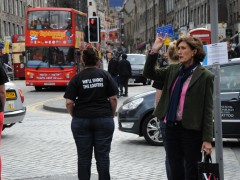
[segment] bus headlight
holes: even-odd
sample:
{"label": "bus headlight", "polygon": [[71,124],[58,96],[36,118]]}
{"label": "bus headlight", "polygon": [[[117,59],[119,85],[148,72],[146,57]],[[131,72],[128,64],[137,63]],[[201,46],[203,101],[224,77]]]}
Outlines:
{"label": "bus headlight", "polygon": [[29,78],[33,78],[34,76],[34,74],[30,72],[27,72],[27,76],[29,76]]}
{"label": "bus headlight", "polygon": [[70,78],[70,74],[66,74],[66,78],[69,79]]}

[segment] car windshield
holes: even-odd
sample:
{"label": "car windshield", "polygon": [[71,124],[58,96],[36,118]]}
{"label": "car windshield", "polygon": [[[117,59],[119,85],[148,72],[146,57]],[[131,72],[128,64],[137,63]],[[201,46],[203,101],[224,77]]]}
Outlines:
{"label": "car windshield", "polygon": [[26,57],[27,55],[27,62],[26,66],[29,67],[61,67],[67,67],[72,66],[75,64],[74,61],[74,48],[72,47],[28,47],[26,53],[27,51]]}
{"label": "car windshield", "polygon": [[131,65],[136,65],[145,64],[146,58],[146,56],[144,55],[134,55],[128,54],[127,57],[128,62],[129,61]]}

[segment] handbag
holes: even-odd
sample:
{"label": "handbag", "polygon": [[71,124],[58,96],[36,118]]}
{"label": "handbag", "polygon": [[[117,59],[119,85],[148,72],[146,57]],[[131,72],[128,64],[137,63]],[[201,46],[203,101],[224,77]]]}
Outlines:
{"label": "handbag", "polygon": [[199,162],[198,165],[198,180],[220,180],[219,169],[219,164],[217,163],[212,163],[212,159],[210,154],[208,154],[204,153],[202,162]]}

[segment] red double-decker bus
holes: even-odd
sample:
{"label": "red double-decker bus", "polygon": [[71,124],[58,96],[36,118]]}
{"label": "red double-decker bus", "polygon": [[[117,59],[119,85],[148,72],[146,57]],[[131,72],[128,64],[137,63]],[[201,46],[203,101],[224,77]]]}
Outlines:
{"label": "red double-decker bus", "polygon": [[19,79],[24,79],[25,77],[25,66],[26,60],[24,56],[25,48],[25,36],[24,34],[20,34],[18,35],[13,35],[12,38],[12,60],[14,72],[14,78]]}
{"label": "red double-decker bus", "polygon": [[26,74],[26,86],[35,86],[36,91],[42,90],[42,88],[52,86],[66,86],[71,78],[80,70],[80,50],[84,48],[86,44],[84,41],[84,29],[87,24],[87,14],[68,8],[61,8],[49,7],[47,8],[28,8],[27,11],[26,33],[25,35],[26,41],[25,45],[26,49],[26,66],[25,70]]}

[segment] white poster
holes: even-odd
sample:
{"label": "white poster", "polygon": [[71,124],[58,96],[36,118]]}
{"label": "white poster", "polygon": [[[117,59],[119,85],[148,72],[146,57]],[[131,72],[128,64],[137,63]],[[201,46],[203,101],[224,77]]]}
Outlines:
{"label": "white poster", "polygon": [[203,62],[203,65],[211,65],[217,63],[227,63],[228,61],[227,42],[223,42],[221,43],[212,44],[206,45],[204,47],[205,52],[206,50],[206,57]]}

